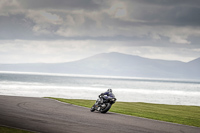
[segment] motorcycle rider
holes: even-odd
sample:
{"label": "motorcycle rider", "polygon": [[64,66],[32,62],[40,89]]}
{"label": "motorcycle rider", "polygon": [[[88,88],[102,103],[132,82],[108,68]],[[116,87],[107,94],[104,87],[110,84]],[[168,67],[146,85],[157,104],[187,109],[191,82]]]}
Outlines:
{"label": "motorcycle rider", "polygon": [[114,104],[116,100],[115,96],[112,92],[112,89],[109,88],[106,92],[102,93],[99,95],[99,99],[96,100],[95,104],[91,107],[90,111],[93,112],[96,110],[102,113],[106,113],[111,107],[113,103]]}
{"label": "motorcycle rider", "polygon": [[106,92],[100,94],[99,97],[101,98],[101,102],[102,104],[104,99],[105,100],[111,98],[115,98],[115,96],[112,92],[112,89],[109,88]]}

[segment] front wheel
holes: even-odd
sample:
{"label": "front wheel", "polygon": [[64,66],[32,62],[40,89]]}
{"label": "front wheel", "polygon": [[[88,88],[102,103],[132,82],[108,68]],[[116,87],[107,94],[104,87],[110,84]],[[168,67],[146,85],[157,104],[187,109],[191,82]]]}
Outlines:
{"label": "front wheel", "polygon": [[90,110],[92,112],[96,111],[95,110],[95,109],[94,105],[93,105]]}
{"label": "front wheel", "polygon": [[109,103],[107,103],[107,105],[105,109],[99,111],[102,113],[106,113],[111,107],[111,104]]}

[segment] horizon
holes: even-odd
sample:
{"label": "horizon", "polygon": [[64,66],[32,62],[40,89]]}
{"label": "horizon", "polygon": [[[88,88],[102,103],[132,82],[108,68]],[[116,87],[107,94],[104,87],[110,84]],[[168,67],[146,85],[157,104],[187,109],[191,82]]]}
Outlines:
{"label": "horizon", "polygon": [[200,84],[200,79],[190,79],[168,78],[162,78],[146,77],[136,77],[120,76],[116,76],[100,75],[95,75],[79,74],[75,74],[59,73],[52,73],[36,72],[28,72],[12,71],[0,71],[0,75],[1,73],[4,74],[19,74],[30,75],[47,76],[55,76],[72,77],[89,78],[100,78],[104,79],[102,78],[115,79],[121,79],[134,80],[152,82],[152,81],[165,82],[181,82],[181,83],[183,82]]}

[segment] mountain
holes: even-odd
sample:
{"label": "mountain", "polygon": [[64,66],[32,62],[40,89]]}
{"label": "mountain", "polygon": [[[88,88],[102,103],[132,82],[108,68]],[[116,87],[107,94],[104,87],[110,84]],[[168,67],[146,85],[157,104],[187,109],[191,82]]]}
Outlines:
{"label": "mountain", "polygon": [[71,62],[63,63],[44,63],[22,64],[0,64],[0,71],[9,71],[32,72],[55,73],[77,74],[96,75],[120,76],[140,77],[157,78],[185,78],[200,79],[200,57],[194,60],[186,63],[179,61],[172,61],[153,59],[144,58],[139,56],[130,55],[119,53],[114,52],[110,53],[104,53],[100,54],[80,60]]}
{"label": "mountain", "polygon": [[188,69],[185,69],[188,73],[189,74],[187,75],[192,74],[193,77],[200,77],[200,58],[196,58],[198,59],[195,59],[191,61],[186,64],[187,68]]}

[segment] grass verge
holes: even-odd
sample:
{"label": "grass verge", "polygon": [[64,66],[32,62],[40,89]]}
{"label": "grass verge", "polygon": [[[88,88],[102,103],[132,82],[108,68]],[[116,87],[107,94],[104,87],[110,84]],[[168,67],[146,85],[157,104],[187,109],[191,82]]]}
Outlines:
{"label": "grass verge", "polygon": [[[109,111],[112,112],[129,115],[158,120],[175,123],[193,126],[200,127],[200,107],[198,106],[190,106],[174,105],[154,104],[149,103],[131,102],[116,102]],[[91,108],[92,106],[95,102],[94,100],[90,100],[72,99],[67,99],[57,98],[47,97],[53,99],[60,101],[72,104],[86,107]]]}
{"label": "grass verge", "polygon": [[0,133],[32,133],[32,132],[19,129],[13,128],[2,126],[0,126]]}

